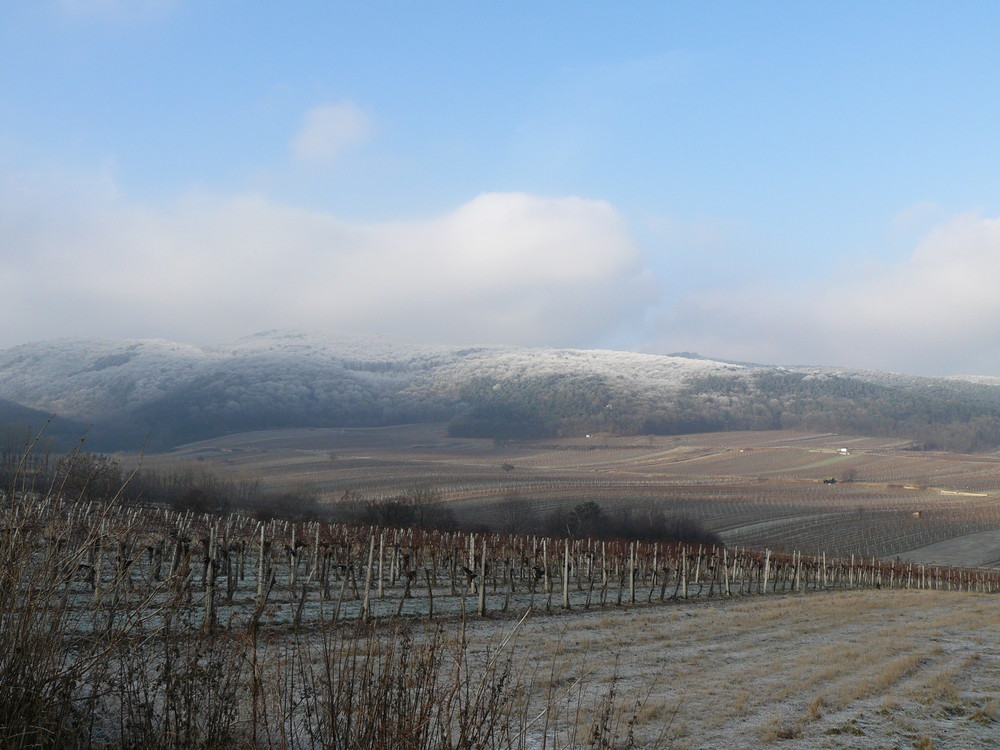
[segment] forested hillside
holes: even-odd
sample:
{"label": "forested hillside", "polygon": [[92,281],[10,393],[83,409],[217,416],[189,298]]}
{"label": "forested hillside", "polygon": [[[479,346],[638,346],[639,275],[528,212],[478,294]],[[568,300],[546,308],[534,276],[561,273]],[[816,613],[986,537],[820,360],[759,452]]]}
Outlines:
{"label": "forested hillside", "polygon": [[618,434],[672,434],[725,430],[794,428],[904,437],[914,440],[914,447],[969,451],[1000,446],[1000,382],[990,378],[964,379],[930,378],[831,368],[786,368],[718,362],[694,356],[661,356],[626,352],[428,345],[379,337],[328,336],[298,332],[268,332],[224,346],[200,347],[157,340],[125,341],[69,340],[28,344],[0,352],[0,423],[7,432],[41,427],[49,414],[61,418],[47,429],[51,438],[65,447],[86,431],[89,447],[99,450],[161,448],[228,433],[283,427],[377,426],[418,422],[447,422],[452,435],[507,440],[607,432]]}

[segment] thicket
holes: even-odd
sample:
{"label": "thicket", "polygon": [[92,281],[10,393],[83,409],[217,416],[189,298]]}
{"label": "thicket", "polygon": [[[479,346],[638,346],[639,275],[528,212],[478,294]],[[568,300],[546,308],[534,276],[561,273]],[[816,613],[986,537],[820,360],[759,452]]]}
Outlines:
{"label": "thicket", "polygon": [[282,370],[282,380],[276,381],[273,372],[259,362],[252,362],[238,372],[212,372],[177,387],[161,398],[143,405],[130,414],[124,428],[122,420],[99,426],[111,443],[136,445],[150,435],[154,447],[166,447],[227,433],[294,427],[371,427],[414,422],[447,421],[455,412],[448,406],[433,399],[409,397],[403,390],[413,377],[413,373],[397,372],[398,367],[375,365],[365,368],[356,363],[331,364],[301,363],[295,371]]}
{"label": "thicket", "polygon": [[337,504],[328,507],[326,515],[328,519],[343,523],[372,526],[450,531],[458,528],[460,524],[459,518],[442,500],[439,494],[429,488],[417,488],[389,498],[367,499],[355,492],[346,491]]}
{"label": "thicket", "polygon": [[659,396],[654,388],[616,392],[603,377],[558,375],[510,381],[497,385],[485,379],[470,384],[463,394],[463,408],[448,426],[452,436],[495,438],[499,440],[575,436],[596,432],[673,435],[733,430],[775,430],[792,428],[906,438],[922,449],[973,452],[1000,447],[1000,394],[997,389],[963,382],[913,378],[903,382],[881,383],[847,375],[761,369],[694,378],[674,393]]}
{"label": "thicket", "polygon": [[639,510],[628,508],[608,513],[598,502],[588,501],[569,508],[555,511],[546,518],[543,526],[538,529],[530,529],[529,533],[538,532],[558,537],[573,538],[626,539],[648,542],[669,542],[691,544],[701,544],[707,547],[725,547],[720,535],[705,528],[692,519],[681,517],[669,517],[654,506]]}
{"label": "thicket", "polygon": [[458,412],[449,424],[448,432],[451,436],[502,439],[521,439],[583,434],[602,431],[620,431],[615,411],[613,391],[602,377],[596,375],[550,374],[536,377],[509,378],[499,382],[489,378],[474,378],[463,388]]}

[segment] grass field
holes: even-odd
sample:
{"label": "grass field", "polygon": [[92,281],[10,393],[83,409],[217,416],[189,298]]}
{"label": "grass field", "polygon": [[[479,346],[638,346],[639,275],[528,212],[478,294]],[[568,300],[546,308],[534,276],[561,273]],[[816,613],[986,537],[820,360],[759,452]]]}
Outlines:
{"label": "grass field", "polygon": [[333,504],[349,490],[367,498],[384,498],[416,488],[431,488],[459,509],[495,518],[498,502],[515,495],[540,513],[594,499],[607,509],[657,507],[670,515],[687,517],[720,534],[727,544],[837,555],[872,555],[960,565],[993,566],[1000,564],[1000,457],[914,451],[904,440],[795,432],[733,432],[671,437],[595,437],[499,444],[486,440],[448,438],[442,426],[412,425],[392,428],[287,430],[240,434],[186,446],[171,453],[144,457],[145,465],[156,468],[195,466],[243,478],[260,478],[267,487],[308,491]]}
{"label": "grass field", "polygon": [[[867,592],[828,593],[647,609],[624,616],[619,612],[581,613],[526,621],[518,635],[519,662],[545,665],[553,671],[543,679],[567,686],[582,678],[595,691],[619,676],[618,689],[639,702],[634,713],[639,748],[661,736],[666,747],[699,749],[776,747],[803,750],[811,748],[984,748],[1000,746],[1000,698],[1000,601],[998,597],[932,592]],[[496,639],[508,624],[478,620],[473,627],[477,638]]]}

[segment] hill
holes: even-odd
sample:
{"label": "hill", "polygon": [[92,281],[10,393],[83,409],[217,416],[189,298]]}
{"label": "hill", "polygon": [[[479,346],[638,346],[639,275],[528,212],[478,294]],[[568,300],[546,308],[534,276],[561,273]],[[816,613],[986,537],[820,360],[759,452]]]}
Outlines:
{"label": "hill", "polygon": [[909,438],[921,447],[969,451],[1000,446],[1000,380],[931,378],[835,368],[766,366],[721,362],[690,355],[655,355],[603,350],[447,346],[370,336],[340,336],[274,330],[221,346],[201,347],[160,340],[64,340],[27,344],[0,351],[0,397],[7,405],[0,418],[6,424],[40,421],[31,415],[56,414],[73,425],[90,425],[87,444],[96,450],[134,449],[147,440],[151,448],[165,448],[209,437],[250,430],[301,427],[357,427],[445,421],[453,435],[503,440],[605,433],[620,434],[674,434],[727,430],[800,428]]}

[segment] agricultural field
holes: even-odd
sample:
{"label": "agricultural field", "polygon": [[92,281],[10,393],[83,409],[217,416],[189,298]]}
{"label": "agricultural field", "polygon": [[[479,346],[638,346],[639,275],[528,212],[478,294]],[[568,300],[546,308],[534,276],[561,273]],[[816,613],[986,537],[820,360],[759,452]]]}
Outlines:
{"label": "agricultural field", "polygon": [[1000,716],[995,697],[1000,623],[1000,572],[671,544],[393,529],[197,513],[21,494],[5,496],[0,511],[0,733],[8,747],[317,747],[518,748],[758,747],[775,743],[796,747],[886,747],[987,746]]}
{"label": "agricultural field", "polygon": [[503,443],[448,437],[443,426],[413,425],[388,428],[282,430],[240,434],[185,446],[170,453],[144,457],[142,465],[156,469],[206,468],[232,477],[259,479],[266,488],[305,491],[332,505],[349,492],[368,499],[384,499],[419,488],[433,491],[457,510],[502,526],[505,500],[516,499],[540,515],[592,499],[606,509],[640,513],[652,508],[670,516],[690,519],[719,534],[728,545],[840,556],[859,555],[955,565],[992,566],[1000,565],[1000,456],[917,451],[906,440],[785,431],[715,433],[669,437],[595,437]]}
{"label": "agricultural field", "polygon": [[[990,747],[1000,718],[995,689],[1000,672],[1000,571],[962,561],[994,552],[996,497],[986,481],[990,457],[913,453],[900,443],[797,433],[747,433],[652,439],[599,438],[512,445],[447,438],[438,428],[414,427],[389,430],[316,430],[234,436],[143,459],[146,467],[174,471],[189,465],[312,493],[333,507],[346,493],[378,500],[424,486],[451,505],[486,518],[512,496],[550,509],[594,499],[612,511],[654,507],[695,520],[725,536],[727,546],[370,526],[192,511],[151,504],[77,499],[28,486],[4,493],[0,513],[0,732],[7,747],[338,747],[532,749],[539,748]],[[918,484],[906,474],[940,469],[968,483]]]}

